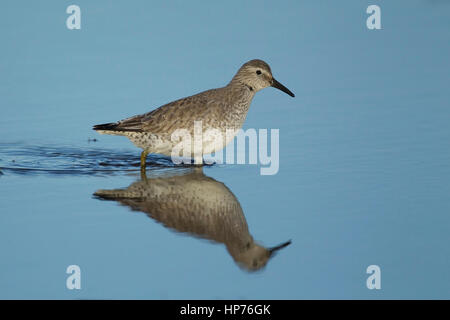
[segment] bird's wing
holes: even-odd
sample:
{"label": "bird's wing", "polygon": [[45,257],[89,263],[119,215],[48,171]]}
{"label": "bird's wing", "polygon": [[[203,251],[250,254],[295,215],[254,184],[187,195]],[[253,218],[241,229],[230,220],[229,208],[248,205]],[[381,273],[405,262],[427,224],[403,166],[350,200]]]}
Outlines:
{"label": "bird's wing", "polygon": [[166,133],[179,128],[186,128],[192,126],[194,120],[202,119],[205,114],[208,113],[208,105],[215,100],[208,99],[216,89],[212,89],[198,94],[177,100],[162,106],[150,112],[125,119],[115,123],[113,128],[110,130],[119,131],[148,132],[157,133]]}

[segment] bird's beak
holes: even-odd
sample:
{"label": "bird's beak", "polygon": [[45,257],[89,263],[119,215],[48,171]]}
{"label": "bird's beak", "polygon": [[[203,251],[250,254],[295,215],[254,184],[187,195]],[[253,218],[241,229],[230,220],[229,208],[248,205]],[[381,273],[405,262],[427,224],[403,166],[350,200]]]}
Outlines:
{"label": "bird's beak", "polygon": [[272,84],[271,86],[280,90],[286,93],[292,97],[295,97],[295,95],[287,88],[282,84],[279,82],[274,78],[272,80]]}
{"label": "bird's beak", "polygon": [[270,254],[271,255],[275,253],[277,251],[291,244],[291,240],[290,240],[286,242],[274,247],[268,249]]}

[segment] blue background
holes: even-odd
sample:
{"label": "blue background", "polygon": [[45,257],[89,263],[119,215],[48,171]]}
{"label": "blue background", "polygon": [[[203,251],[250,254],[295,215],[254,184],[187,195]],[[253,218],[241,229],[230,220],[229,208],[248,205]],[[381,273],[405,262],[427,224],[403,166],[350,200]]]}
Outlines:
{"label": "blue background", "polygon": [[[2,1],[0,5],[0,166],[3,174],[0,178],[0,298],[155,298],[252,298],[257,299],[450,298],[450,235],[450,147],[450,90],[450,4],[446,1],[308,1],[175,1],[168,4],[164,1]],[[61,152],[72,147],[80,153],[91,149],[131,153],[137,162],[139,150],[123,137],[100,136],[90,129],[93,124],[111,122],[148,111],[177,98],[225,85],[244,62],[258,57],[269,63],[276,78],[296,94],[294,99],[270,87],[256,94],[244,128],[280,128],[280,172],[273,176],[260,176],[258,166],[215,166],[205,169],[206,174],[226,184],[239,200],[254,238],[269,246],[291,239],[293,243],[271,260],[263,271],[252,275],[238,268],[223,246],[174,233],[140,213],[133,212],[113,202],[101,202],[91,196],[98,189],[126,187],[138,178],[137,172],[109,175],[85,174],[17,174],[10,166],[53,168],[45,153],[30,150],[30,146],[52,146]],[[366,289],[366,267],[374,263],[382,267],[382,290]],[[82,269],[82,290],[66,290],[66,268],[75,263]],[[366,29],[366,7],[372,3],[381,6],[382,30]],[[81,30],[66,29],[66,9],[71,3],[81,6]],[[53,162],[70,168],[71,158]],[[21,157],[11,151],[13,147],[24,151]]]}

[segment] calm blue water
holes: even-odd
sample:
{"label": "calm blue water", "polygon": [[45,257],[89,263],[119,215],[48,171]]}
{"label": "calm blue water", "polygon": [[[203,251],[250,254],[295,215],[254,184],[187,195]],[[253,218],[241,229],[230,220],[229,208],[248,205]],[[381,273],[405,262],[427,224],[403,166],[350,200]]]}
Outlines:
{"label": "calm blue water", "polygon": [[[450,196],[450,90],[450,4],[446,1],[354,1],[328,1],[244,2],[218,3],[183,2],[151,4],[147,1],[76,1],[82,12],[81,30],[68,30],[65,24],[68,1],[2,1],[0,8],[0,257],[0,298],[89,298],[248,298],[263,299],[344,298],[450,298]],[[275,77],[296,94],[294,99],[270,87],[256,94],[244,128],[280,128],[280,170],[275,176],[260,176],[258,165],[215,165],[204,168],[203,174],[192,179],[189,168],[176,168],[159,156],[151,157],[147,183],[138,175],[139,150],[123,137],[101,136],[90,129],[94,124],[114,121],[153,109],[169,101],[227,83],[242,63],[253,58],[265,59],[271,66]],[[228,214],[249,227],[242,235],[251,235],[261,246],[272,247],[291,239],[291,245],[277,252],[258,273],[241,268],[223,242],[213,242],[188,233],[170,219],[179,211],[170,207],[161,209],[166,216],[150,216],[160,204],[151,198],[156,185],[163,191],[168,182],[180,187],[191,183],[227,198],[234,207]],[[125,189],[135,183],[152,192],[140,204],[120,203],[120,199],[101,200],[93,194],[99,190]],[[381,8],[382,30],[366,29],[367,5],[378,4]],[[66,289],[66,267],[74,264],[81,267],[81,290]],[[377,264],[381,269],[381,290],[366,289],[366,267]],[[209,208],[200,206],[180,219],[192,216],[193,226],[198,226]],[[224,222],[222,229],[229,235],[237,230]],[[177,189],[182,195],[189,187]]]}

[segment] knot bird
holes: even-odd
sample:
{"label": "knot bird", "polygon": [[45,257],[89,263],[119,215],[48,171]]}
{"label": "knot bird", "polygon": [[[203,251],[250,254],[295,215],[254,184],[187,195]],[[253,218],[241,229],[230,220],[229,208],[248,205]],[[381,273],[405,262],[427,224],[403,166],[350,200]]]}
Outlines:
{"label": "knot bird", "polygon": [[[273,77],[270,66],[264,61],[256,59],[247,62],[241,67],[229,83],[223,87],[209,90],[171,102],[145,114],[138,115],[113,123],[95,125],[93,129],[102,134],[120,135],[128,137],[136,146],[143,149],[141,156],[141,170],[145,170],[146,158],[149,153],[155,153],[172,156],[172,150],[179,143],[173,141],[172,134],[178,130],[183,130],[194,137],[194,123],[200,121],[202,133],[213,130],[220,134],[203,136],[201,142],[201,155],[215,152],[220,150],[228,144],[242,127],[255,93],[269,86],[276,88],[294,97],[293,93]],[[195,152],[190,152],[191,158]]]}

